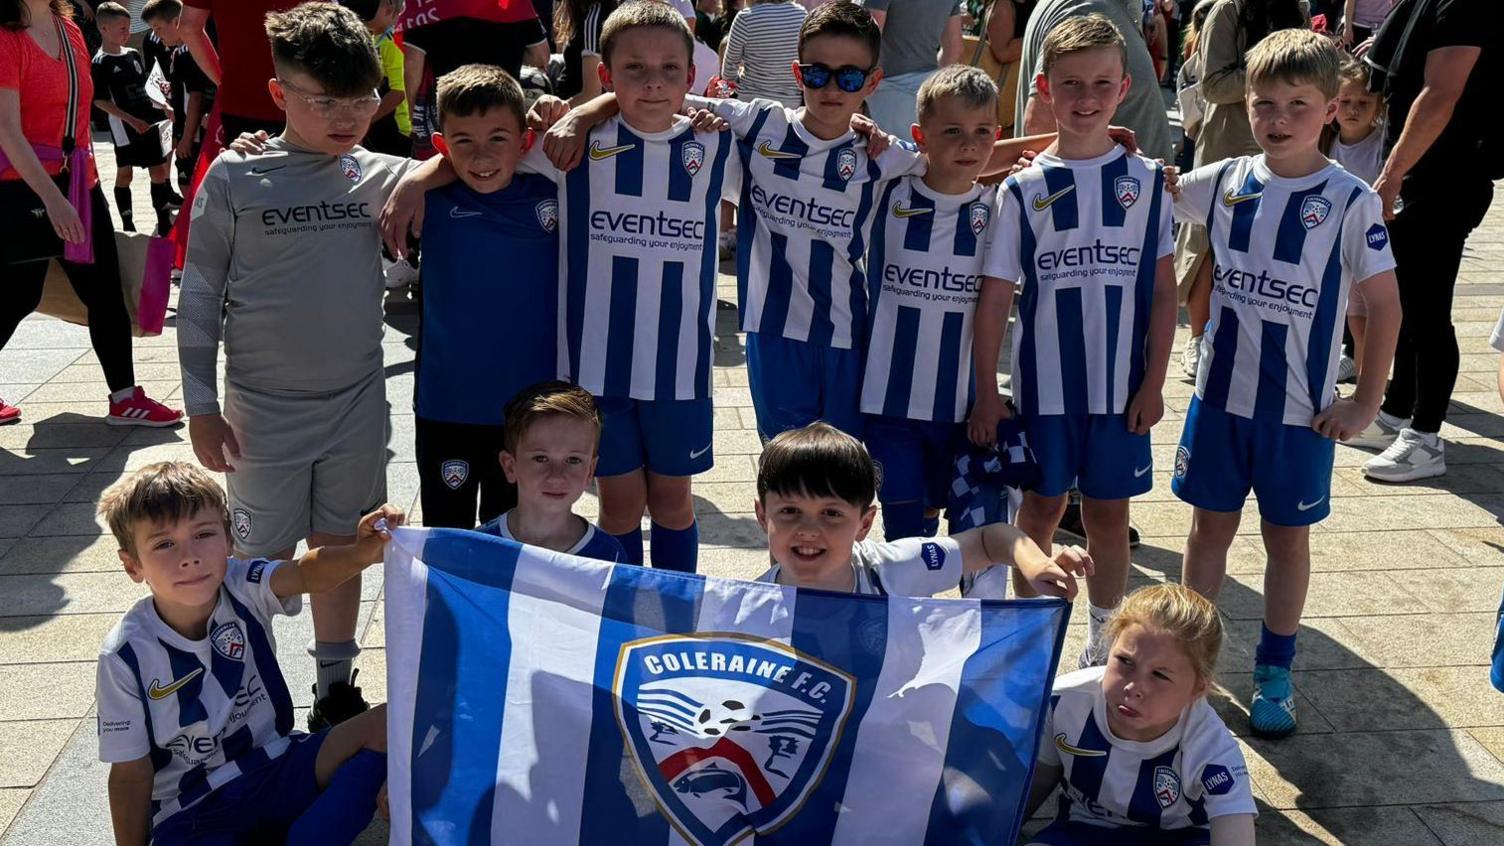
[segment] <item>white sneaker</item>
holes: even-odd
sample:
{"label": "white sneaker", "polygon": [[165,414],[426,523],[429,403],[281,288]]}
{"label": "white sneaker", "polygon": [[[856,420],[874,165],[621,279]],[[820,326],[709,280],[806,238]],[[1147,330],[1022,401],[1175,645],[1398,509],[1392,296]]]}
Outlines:
{"label": "white sneaker", "polygon": [[1356,363],[1354,359],[1344,353],[1339,360],[1337,377],[1336,382],[1343,383],[1355,382],[1357,377],[1358,371]]}
{"label": "white sneaker", "polygon": [[1385,450],[1392,445],[1402,429],[1409,425],[1410,420],[1397,418],[1381,411],[1370,425],[1357,435],[1343,442],[1349,446],[1367,449]]}
{"label": "white sneaker", "polygon": [[1362,473],[1366,478],[1388,482],[1404,482],[1440,476],[1446,472],[1444,457],[1444,443],[1437,434],[1421,433],[1407,427],[1401,429],[1395,441],[1384,452],[1370,460],[1362,467]]}
{"label": "white sneaker", "polygon": [[418,279],[418,271],[406,259],[388,264],[383,260],[385,266],[385,287],[389,290],[397,290],[407,287]]}
{"label": "white sneaker", "polygon": [[1191,337],[1186,343],[1182,351],[1181,362],[1184,374],[1191,379],[1197,378],[1201,356],[1201,337]]}

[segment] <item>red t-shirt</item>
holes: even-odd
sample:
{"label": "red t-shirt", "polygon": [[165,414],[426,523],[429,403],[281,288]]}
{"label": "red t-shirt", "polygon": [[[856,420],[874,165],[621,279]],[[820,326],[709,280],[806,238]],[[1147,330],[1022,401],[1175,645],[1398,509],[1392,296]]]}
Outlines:
{"label": "red t-shirt", "polygon": [[275,75],[265,31],[265,17],[268,12],[287,10],[297,5],[301,0],[185,0],[186,6],[209,11],[215,26],[222,78],[217,94],[216,104],[225,114],[265,121],[282,122],[283,114],[273,102],[267,88],[267,81]]}
{"label": "red t-shirt", "polygon": [[[62,61],[47,54],[25,30],[0,29],[0,87],[19,91],[21,127],[22,135],[33,144],[60,147],[63,139],[68,97],[68,69]],[[63,25],[68,41],[70,55],[77,70],[79,92],[75,136],[79,144],[90,144],[89,112],[93,97],[90,55],[78,25],[65,19]],[[48,172],[55,175],[60,172],[62,162],[43,162]],[[11,180],[20,178],[13,168],[0,171],[0,179]]]}

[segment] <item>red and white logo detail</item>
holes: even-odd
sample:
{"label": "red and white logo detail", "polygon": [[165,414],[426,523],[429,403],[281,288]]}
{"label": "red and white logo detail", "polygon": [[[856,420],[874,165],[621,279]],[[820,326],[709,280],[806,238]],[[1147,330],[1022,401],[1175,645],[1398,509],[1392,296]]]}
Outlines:
{"label": "red and white logo detail", "polygon": [[848,181],[854,177],[857,167],[857,157],[854,151],[848,148],[840,150],[837,155],[836,168],[838,176],[843,180]]}
{"label": "red and white logo detail", "polygon": [[363,174],[362,169],[358,161],[351,154],[346,154],[341,156],[339,161],[343,175],[352,182],[358,182]]}

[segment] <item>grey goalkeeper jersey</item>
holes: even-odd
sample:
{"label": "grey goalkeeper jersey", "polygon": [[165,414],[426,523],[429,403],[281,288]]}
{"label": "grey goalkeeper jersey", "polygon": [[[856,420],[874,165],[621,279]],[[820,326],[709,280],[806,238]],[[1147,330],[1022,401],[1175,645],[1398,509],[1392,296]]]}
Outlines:
{"label": "grey goalkeeper jersey", "polygon": [[377,217],[384,201],[414,162],[357,148],[340,157],[299,149],[281,138],[272,138],[261,155],[248,156],[226,151],[210,166],[193,202],[190,236],[179,301],[178,340],[186,410],[189,415],[219,413],[216,361],[221,336],[225,344],[227,381],[247,390],[291,395],[337,391],[361,381],[382,365],[383,285]]}

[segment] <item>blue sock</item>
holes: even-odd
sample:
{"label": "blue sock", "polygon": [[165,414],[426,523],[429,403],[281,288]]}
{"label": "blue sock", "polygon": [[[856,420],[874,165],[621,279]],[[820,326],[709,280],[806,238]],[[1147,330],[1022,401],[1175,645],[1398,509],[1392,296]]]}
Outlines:
{"label": "blue sock", "polygon": [[1261,637],[1256,649],[1255,661],[1257,665],[1271,665],[1291,669],[1296,651],[1296,634],[1280,635],[1271,632],[1266,625],[1261,624]]}
{"label": "blue sock", "polygon": [[627,562],[633,564],[640,565],[644,563],[643,533],[640,525],[631,531],[624,534],[612,535],[622,546],[625,552]]}
{"label": "blue sock", "polygon": [[679,530],[669,529],[655,522],[651,524],[652,535],[651,554],[653,568],[690,573],[696,572],[699,535],[697,520],[685,528]]}
{"label": "blue sock", "polygon": [[918,501],[882,503],[882,515],[885,540],[890,542],[905,538],[925,536],[926,523],[923,504]]}
{"label": "blue sock", "polygon": [[364,748],[345,763],[336,771],[328,785],[291,826],[285,843],[291,846],[306,844],[350,844],[367,828],[376,810],[376,798],[387,775],[387,755]]}

